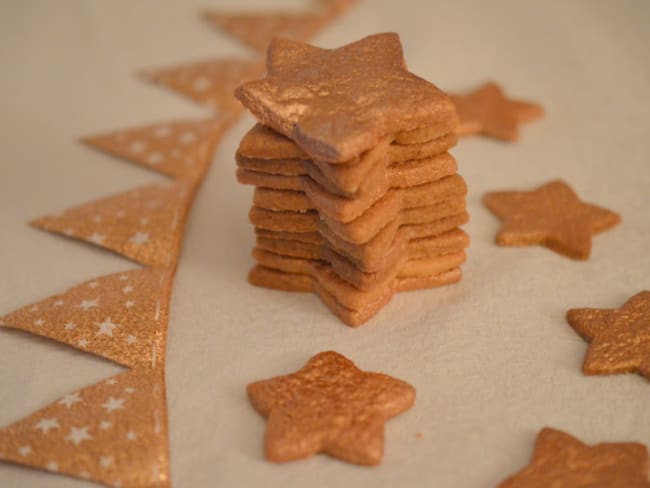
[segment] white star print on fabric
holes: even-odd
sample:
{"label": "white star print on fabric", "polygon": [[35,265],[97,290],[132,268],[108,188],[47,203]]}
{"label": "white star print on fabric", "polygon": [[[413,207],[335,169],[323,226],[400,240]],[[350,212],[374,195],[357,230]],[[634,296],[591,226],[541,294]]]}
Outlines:
{"label": "white star print on fabric", "polygon": [[158,164],[162,162],[164,158],[163,157],[160,153],[151,153],[146,159],[146,161],[150,164],[154,165]]}
{"label": "white star print on fabric", "polygon": [[157,127],[154,131],[154,135],[159,138],[162,138],[167,136],[171,133],[171,129],[169,126],[163,125],[164,126]]}
{"label": "white star print on fabric", "polygon": [[147,217],[145,217],[140,219],[140,224],[143,225],[147,225],[149,222],[149,218]]}
{"label": "white star print on fabric", "polygon": [[77,325],[72,322],[67,322],[64,326],[65,330],[73,330],[76,326]]}
{"label": "white star print on fabric", "polygon": [[80,339],[77,343],[78,346],[81,347],[87,347],[88,345],[88,340],[84,339]]}
{"label": "white star print on fabric", "polygon": [[54,462],[55,461],[51,461],[46,464],[46,469],[53,472],[57,472],[59,468],[58,463]]}
{"label": "white star print on fabric", "polygon": [[97,298],[92,300],[84,300],[77,306],[80,308],[87,310],[90,308],[96,307],[98,306],[98,302]]}
{"label": "white star print on fabric", "polygon": [[33,305],[29,310],[30,312],[34,312],[38,311],[38,305]]}
{"label": "white star print on fabric", "polygon": [[123,293],[127,294],[133,291],[134,288],[130,285],[128,285],[122,289]]}
{"label": "white star print on fabric", "polygon": [[113,323],[109,317],[101,323],[96,324],[99,328],[95,335],[107,335],[111,337],[113,336],[113,330],[119,325],[114,323]]}
{"label": "white star print on fabric", "polygon": [[74,404],[82,401],[78,392],[74,392],[74,393],[69,394],[60,399],[58,403],[62,404],[69,408]]}
{"label": "white star print on fabric", "polygon": [[130,300],[129,300],[125,302],[125,306],[126,308],[130,308],[134,306],[135,304],[136,303]]}
{"label": "white star print on fabric", "polygon": [[66,303],[62,300],[59,300],[55,301],[53,305],[59,307],[57,306],[62,306]]}
{"label": "white star print on fabric", "polygon": [[85,440],[92,440],[92,436],[88,432],[88,426],[83,427],[79,428],[72,427],[68,435],[64,438],[73,443],[77,446]]}
{"label": "white star print on fabric", "polygon": [[98,245],[102,244],[105,238],[105,236],[99,233],[95,232],[89,236],[88,239],[89,241],[94,243]]}
{"label": "white star print on fabric", "polygon": [[205,91],[210,88],[212,84],[210,79],[206,77],[202,76],[197,78],[193,81],[192,85],[195,90],[201,92],[201,91]]}
{"label": "white star print on fabric", "polygon": [[112,423],[108,421],[101,421],[99,426],[101,430],[106,430],[112,427]]}
{"label": "white star print on fabric", "polygon": [[180,136],[179,141],[183,144],[188,144],[195,141],[197,138],[196,134],[192,133],[194,132],[187,132],[184,133]]}
{"label": "white star print on fabric", "polygon": [[99,463],[102,468],[107,468],[111,466],[113,462],[113,458],[110,456],[101,456],[100,459]]}
{"label": "white star print on fabric", "polygon": [[128,276],[126,275],[120,275],[119,278],[120,281],[124,281],[128,280]]}
{"label": "white star print on fabric", "polygon": [[131,345],[137,342],[137,338],[135,336],[131,335],[129,335],[126,340],[127,344]]}
{"label": "white star print on fabric", "polygon": [[119,219],[125,217],[126,213],[123,211],[119,211],[114,215]]}
{"label": "white star print on fabric", "polygon": [[33,452],[31,446],[27,445],[25,445],[20,447],[19,447],[18,451],[20,455],[24,457],[32,453]]}
{"label": "white star print on fabric", "polygon": [[124,409],[124,405],[125,399],[110,397],[102,406],[109,413],[113,412],[115,410],[119,410]]}
{"label": "white star print on fabric", "polygon": [[45,418],[45,417],[41,419],[40,418],[39,422],[34,425],[34,428],[39,430],[46,435],[49,431],[49,430],[59,428],[60,426],[56,418]]}
{"label": "white star print on fabric", "polygon": [[146,143],[142,141],[136,141],[131,144],[129,148],[132,153],[136,154],[140,153],[146,149]]}
{"label": "white star print on fabric", "polygon": [[38,319],[34,321],[34,325],[37,327],[40,327],[44,325],[44,320],[39,318],[40,319]]}
{"label": "white star print on fabric", "polygon": [[132,441],[136,440],[137,439],[137,435],[135,432],[131,431],[128,431],[126,435],[127,440]]}
{"label": "white star print on fabric", "polygon": [[107,380],[106,379],[106,384],[109,385],[113,385],[117,383],[117,380],[113,379],[115,378],[111,378]]}
{"label": "white star print on fabric", "polygon": [[93,281],[88,284],[89,287],[93,289],[98,287],[99,285],[100,284],[96,281]]}
{"label": "white star print on fabric", "polygon": [[149,233],[143,232],[139,232],[139,231],[129,238],[129,242],[130,242],[137,245],[141,245],[147,243],[149,240]]}
{"label": "white star print on fabric", "polygon": [[124,389],[125,393],[129,394],[133,394],[131,393],[135,392],[135,389],[131,387],[128,387]]}

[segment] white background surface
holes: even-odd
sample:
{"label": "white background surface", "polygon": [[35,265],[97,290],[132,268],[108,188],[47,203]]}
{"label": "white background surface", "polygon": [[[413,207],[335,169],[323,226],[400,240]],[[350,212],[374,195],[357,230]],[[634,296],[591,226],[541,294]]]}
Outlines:
{"label": "white background surface", "polygon": [[[480,138],[464,140],[454,152],[470,188],[469,202],[471,246],[462,284],[443,289],[398,295],[373,322],[357,330],[340,324],[314,296],[282,293],[250,287],[245,281],[254,234],[246,219],[252,190],[235,184],[233,154],[238,141],[253,121],[248,115],[225,137],[191,215],[173,297],[167,362],[173,484],[177,487],[266,487],[394,486],[490,487],[528,462],[537,430],[546,425],[567,430],[586,441],[637,440],[650,444],[650,384],[638,376],[586,377],[579,372],[586,345],[564,321],[565,310],[576,306],[615,307],[640,290],[650,288],[650,29],[649,1],[459,1],[451,2],[368,0],[317,37],[317,45],[335,47],[374,32],[393,30],[401,34],[410,69],[447,90],[466,90],[489,78],[501,82],[510,94],[541,101],[549,114],[543,121],[524,128],[520,144],[507,145]],[[163,177],[97,153],[74,142],[79,135],[208,113],[190,102],[133,78],[134,69],[247,52],[239,43],[215,32],[197,18],[196,10],[210,1],[14,1],[0,4],[0,170],[0,313],[5,313],[94,277],[135,266],[116,255],[26,227],[27,220]],[[285,465],[267,464],[262,453],[264,422],[250,407],[244,394],[247,382],[296,370],[314,353],[333,348],[370,370],[380,370],[412,383],[418,389],[415,408],[387,424],[385,461],[380,468],[358,468],[324,456]],[[532,187],[561,176],[585,199],[621,212],[624,224],[596,238],[589,262],[574,262],[541,248],[497,248],[492,242],[499,223],[479,202],[488,190]],[[119,367],[71,349],[19,333],[2,331],[0,338],[0,426],[11,423],[67,393],[119,371]],[[88,484],[0,463],[1,487],[80,487]],[[301,7],[301,1],[212,1],[223,8]]]}

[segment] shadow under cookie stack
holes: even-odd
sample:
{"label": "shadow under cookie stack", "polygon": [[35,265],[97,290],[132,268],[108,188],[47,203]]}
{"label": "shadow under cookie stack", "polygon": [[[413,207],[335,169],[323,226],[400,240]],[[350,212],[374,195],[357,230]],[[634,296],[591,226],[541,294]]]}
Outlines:
{"label": "shadow under cookie stack", "polygon": [[[305,44],[276,39],[268,49],[268,78],[241,86],[236,95],[261,121],[244,136],[236,153],[238,182],[256,186],[249,217],[256,230],[256,246],[252,253],[257,263],[248,276],[251,284],[289,291],[313,291],[346,325],[360,326],[387,304],[395,292],[442,286],[459,281],[469,238],[459,227],[468,221],[465,196],[468,189],[449,150],[455,145],[456,114],[450,99],[433,85],[407,72],[402,59],[399,38],[393,34],[380,34],[334,50],[319,49]],[[367,120],[338,118],[338,113],[318,126],[318,118],[324,102],[330,113],[348,110],[357,100],[362,105],[369,103],[349,92],[351,102],[336,106],[338,97],[328,98],[332,91],[324,88],[318,77],[331,77],[335,87],[342,85],[335,75],[354,59],[355,52],[373,64],[363,70],[363,77],[386,76],[377,69],[391,70],[393,87],[379,85],[376,90],[390,93],[386,100],[366,89],[364,96],[375,103],[367,109],[369,115],[380,107],[376,117]],[[277,96],[278,90],[269,86],[313,91],[313,83],[320,84],[324,100],[318,100],[311,115],[317,121],[295,118],[296,110],[290,110],[295,98],[285,98],[286,112],[278,111],[269,96]],[[284,65],[303,54],[304,58],[292,72]],[[310,69],[309,56],[324,69]],[[401,91],[414,91],[411,105]],[[308,129],[316,126],[315,137],[311,137]],[[332,127],[338,120],[343,131]],[[329,127],[329,132],[323,135],[322,127]]]}

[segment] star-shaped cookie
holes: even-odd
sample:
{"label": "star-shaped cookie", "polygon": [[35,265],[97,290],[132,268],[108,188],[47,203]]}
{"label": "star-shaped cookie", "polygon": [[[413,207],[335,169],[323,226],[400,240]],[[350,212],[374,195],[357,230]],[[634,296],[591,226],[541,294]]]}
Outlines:
{"label": "star-shaped cookie", "polygon": [[507,98],[500,86],[492,82],[488,82],[468,94],[450,94],[457,110],[459,119],[459,125],[455,131],[459,135],[481,134],[505,141],[514,142],[519,138],[518,126],[523,123],[530,122],[543,116],[544,110],[539,104],[521,100],[515,100]]}
{"label": "star-shaped cookie", "polygon": [[337,49],[323,49],[299,42],[276,38],[270,44],[267,53],[267,78],[242,84],[236,91],[237,98],[264,124],[292,139],[314,159],[336,162],[344,162],[377,145],[384,136],[423,127],[441,126],[441,131],[451,132],[455,127],[457,122],[454,106],[449,97],[430,83],[409,72],[406,67],[398,34],[386,33],[370,36]]}
{"label": "star-shaped cookie", "polygon": [[565,432],[545,427],[539,433],[536,441],[532,460],[526,468],[499,484],[497,488],[650,488],[648,473],[649,461],[647,448],[639,443],[602,443],[594,445],[587,445]]}
{"label": "star-shaped cookie", "polygon": [[386,420],[403,412],[412,406],[415,396],[415,389],[407,383],[383,374],[361,371],[348,359],[335,351],[321,352],[310,359],[304,367],[295,373],[249,384],[247,388],[249,398],[255,409],[268,418],[265,439],[266,457],[270,460],[280,462],[302,459],[323,451],[347,462],[363,465],[374,465],[380,463],[383,455],[384,424]]}
{"label": "star-shaped cookie", "polygon": [[612,211],[581,201],[569,185],[557,179],[530,191],[504,191],[488,193],[483,197],[484,204],[503,221],[496,238],[497,244],[507,246],[521,246],[541,244],[556,252],[575,259],[585,260],[590,257],[592,235],[607,230],[621,221],[620,216]]}
{"label": "star-shaped cookie", "polygon": [[583,373],[591,375],[616,374],[630,372],[637,372],[650,380],[650,291],[643,291],[630,298],[620,309],[596,309],[592,308],[572,309],[567,312],[567,319],[569,323],[584,339],[590,343],[583,365]]}

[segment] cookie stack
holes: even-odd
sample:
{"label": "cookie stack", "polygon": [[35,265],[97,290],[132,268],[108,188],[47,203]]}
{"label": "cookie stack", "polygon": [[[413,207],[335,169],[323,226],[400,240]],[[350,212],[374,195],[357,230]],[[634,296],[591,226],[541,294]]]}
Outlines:
{"label": "cookie stack", "polygon": [[[277,39],[269,48],[269,74],[265,80],[248,83],[237,89],[238,98],[261,120],[243,137],[237,152],[238,181],[256,186],[250,216],[258,238],[253,253],[257,263],[248,277],[252,284],[278,289],[316,292],[328,307],[347,324],[354,326],[364,323],[389,301],[396,291],[435,287],[459,281],[469,237],[458,227],[468,221],[465,198],[467,188],[448,150],[457,142],[453,132],[457,119],[452,105],[445,93],[405,70],[397,35],[381,34],[333,51]],[[368,58],[376,57],[368,72],[356,70],[362,86],[367,76],[379,76],[372,67],[382,66],[391,81],[391,94],[386,98],[387,86],[377,77],[359,95],[357,87],[341,87],[338,71],[351,62],[366,63]],[[354,104],[365,106],[367,114],[349,108]]]}

